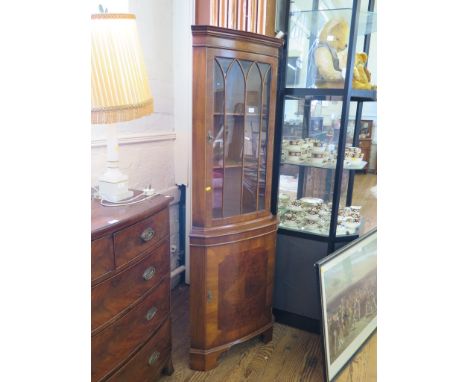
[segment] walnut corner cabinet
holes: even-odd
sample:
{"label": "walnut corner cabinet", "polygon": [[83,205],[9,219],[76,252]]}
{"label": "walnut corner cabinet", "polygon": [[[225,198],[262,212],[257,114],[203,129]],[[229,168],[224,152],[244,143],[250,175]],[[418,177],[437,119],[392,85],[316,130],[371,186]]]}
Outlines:
{"label": "walnut corner cabinet", "polygon": [[146,382],[154,382],[161,373],[169,374],[173,372],[171,356],[169,225],[169,214],[168,207],[171,197],[156,196],[148,200],[134,205],[114,207],[103,207],[98,200],[92,200],[91,267],[91,382],[127,382],[131,381]]}
{"label": "walnut corner cabinet", "polygon": [[197,370],[209,370],[217,365],[218,357],[232,346],[261,334],[266,343],[272,338],[272,300],[277,222],[270,210],[278,57],[281,40],[257,34],[211,26],[192,25],[193,45],[193,128],[192,225],[190,236],[190,305],[191,329],[190,368]]}

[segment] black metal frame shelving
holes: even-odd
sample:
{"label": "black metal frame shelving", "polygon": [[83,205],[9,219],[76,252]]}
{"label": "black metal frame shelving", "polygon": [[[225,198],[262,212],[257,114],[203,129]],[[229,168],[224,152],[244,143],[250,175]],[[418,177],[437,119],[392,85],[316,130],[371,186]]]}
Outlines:
{"label": "black metal frame shelving", "polygon": [[[336,243],[348,242],[356,239],[358,235],[337,236],[336,231],[343,171],[349,171],[348,189],[346,197],[346,206],[351,205],[353,192],[355,170],[344,170],[344,156],[349,115],[350,102],[357,102],[353,140],[353,146],[358,146],[363,103],[377,101],[377,90],[361,90],[352,88],[352,75],[346,75],[344,89],[327,89],[286,87],[286,79],[288,43],[286,37],[281,58],[278,88],[275,140],[275,148],[273,168],[272,211],[275,215],[277,211],[279,184],[279,177],[281,162],[281,145],[282,141],[284,104],[287,96],[305,97],[303,131],[307,131],[309,120],[306,116],[312,100],[323,100],[329,97],[342,97],[341,123],[337,154],[337,161],[335,172],[330,230],[328,236],[280,228],[279,232],[287,235],[310,238],[310,239],[328,243],[328,253],[332,253],[336,248]],[[346,73],[353,73],[355,50],[358,32],[359,12],[362,0],[353,0],[353,4],[350,29],[350,38],[348,46],[348,55]],[[304,168],[300,168],[299,172],[298,199],[300,195],[304,178]],[[364,52],[369,54],[370,40],[370,34],[366,34],[364,40]],[[289,29],[289,1],[287,1],[285,27]],[[368,0],[368,11],[373,13],[375,0]],[[312,9],[317,11],[319,0],[312,0]]]}
{"label": "black metal frame shelving", "polygon": [[[356,102],[355,126],[352,141],[354,147],[359,145],[360,124],[364,102],[376,102],[378,93],[374,90],[358,90],[352,88],[352,79],[361,5],[361,0],[353,0],[352,7],[346,73],[343,89],[327,89],[287,87],[286,82],[288,59],[288,44],[290,8],[290,0],[283,1],[285,10],[282,25],[287,29],[279,67],[273,172],[272,199],[272,214],[277,214],[280,174],[285,102],[287,98],[296,97],[304,99],[304,112],[302,126],[303,139],[309,134],[310,110],[312,100],[325,100],[331,97],[341,97],[342,104],[338,142],[336,167],[327,173],[328,178],[334,175],[330,229],[328,235],[320,235],[298,229],[279,228],[278,233],[274,301],[274,311],[277,321],[306,330],[319,333],[320,329],[320,305],[314,266],[316,262],[353,240],[357,239],[360,235],[336,235],[340,198],[344,171],[349,171],[348,184],[346,196],[346,206],[352,205],[355,170],[344,169],[344,161],[347,132],[351,102]],[[298,177],[297,198],[303,197],[302,193],[306,166],[299,166]],[[370,34],[365,34],[363,51],[369,55],[370,41]],[[373,12],[375,0],[368,0],[367,12]],[[319,10],[319,0],[311,0],[312,10]],[[310,39],[310,45],[315,39],[313,35]],[[310,29],[317,28],[313,24]],[[313,34],[318,35],[316,29]],[[304,86],[311,86],[309,82]]]}

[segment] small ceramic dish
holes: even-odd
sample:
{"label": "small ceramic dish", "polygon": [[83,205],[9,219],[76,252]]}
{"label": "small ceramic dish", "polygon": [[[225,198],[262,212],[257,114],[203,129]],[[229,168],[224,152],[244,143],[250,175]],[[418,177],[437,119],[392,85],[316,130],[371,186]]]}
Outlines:
{"label": "small ceramic dish", "polygon": [[303,205],[308,206],[320,206],[323,204],[323,200],[319,198],[308,197],[304,197],[299,200],[301,201]]}

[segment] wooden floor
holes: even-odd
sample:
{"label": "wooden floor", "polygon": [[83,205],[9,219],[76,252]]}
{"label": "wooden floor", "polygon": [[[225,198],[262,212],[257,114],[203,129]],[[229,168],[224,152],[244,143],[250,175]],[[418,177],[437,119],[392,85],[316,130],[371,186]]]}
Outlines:
{"label": "wooden floor", "polygon": [[[185,285],[180,285],[172,291],[172,322],[174,374],[169,377],[165,376],[161,378],[161,382],[176,381],[186,381],[235,382],[239,381],[262,382],[323,382],[322,371],[322,355],[320,337],[316,335],[280,324],[274,324],[273,339],[269,344],[263,344],[257,337],[242,344],[237,345],[221,356],[218,367],[208,372],[196,372],[188,368],[189,362],[189,287]],[[377,335],[375,334],[356,356],[335,382],[376,382],[376,361]]]}
{"label": "wooden floor", "polygon": [[[189,287],[185,285],[176,287],[172,292],[173,348],[173,359],[175,371],[171,377],[164,376],[160,381],[194,382],[198,381],[217,382],[235,382],[239,381],[260,382],[323,382],[322,369],[322,355],[320,337],[316,335],[280,324],[274,324],[273,339],[269,344],[264,344],[257,338],[236,346],[231,349],[220,358],[219,366],[215,369],[208,372],[196,372],[189,369],[189,348],[190,344],[189,331]],[[339,376],[336,382],[376,382],[377,334],[375,334],[354,358]],[[365,233],[377,226],[377,198],[370,190],[377,185],[377,174],[356,174],[353,195],[353,205],[362,205],[361,215],[365,218],[361,233]]]}

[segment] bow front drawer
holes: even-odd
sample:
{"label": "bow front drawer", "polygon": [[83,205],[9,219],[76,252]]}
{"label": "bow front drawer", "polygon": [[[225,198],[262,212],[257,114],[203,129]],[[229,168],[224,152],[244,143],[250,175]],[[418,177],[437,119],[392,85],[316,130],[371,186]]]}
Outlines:
{"label": "bow front drawer", "polygon": [[169,314],[169,300],[170,280],[167,276],[159,285],[151,290],[139,304],[132,309],[120,319],[100,332],[92,338],[92,381],[100,380],[109,370],[113,370],[125,361],[131,353],[135,351],[139,345],[148,339],[155,331]]}
{"label": "bow front drawer", "polygon": [[145,219],[118,232],[114,233],[114,239],[115,261],[116,268],[120,268],[128,263],[133,259],[137,257],[144,251],[158,243],[162,239],[169,235],[169,227],[167,223],[169,219],[169,213],[167,208]]}
{"label": "bow front drawer", "polygon": [[171,334],[170,322],[169,317],[154,336],[130,359],[128,363],[123,366],[119,371],[110,377],[106,382],[126,382],[133,381],[144,382],[155,381],[154,376],[158,374],[163,368],[170,356],[171,350],[170,332]]}
{"label": "bow front drawer", "polygon": [[92,282],[96,281],[100,277],[105,275],[111,272],[114,268],[114,258],[112,237],[108,236],[95,240],[91,242],[91,261],[92,259],[91,276]]}
{"label": "bow front drawer", "polygon": [[91,292],[92,308],[92,330],[95,330],[116,316],[122,314],[133,305],[148,291],[159,283],[165,275],[169,274],[169,245],[167,241],[164,241],[153,250],[137,263],[112,277],[93,287]]}

